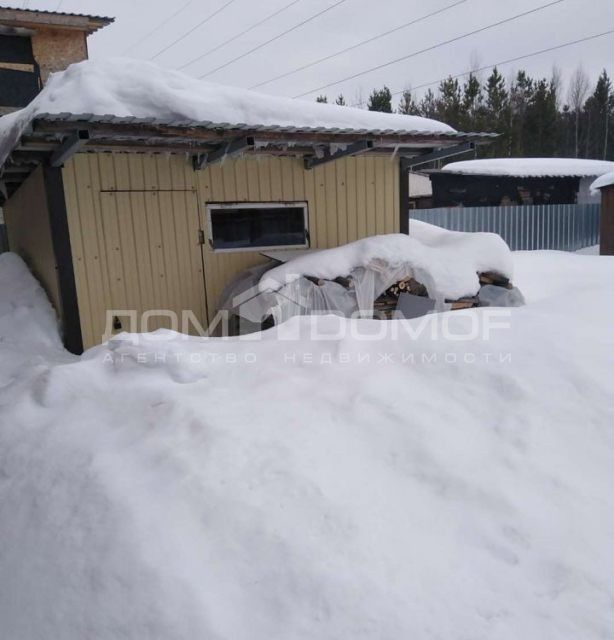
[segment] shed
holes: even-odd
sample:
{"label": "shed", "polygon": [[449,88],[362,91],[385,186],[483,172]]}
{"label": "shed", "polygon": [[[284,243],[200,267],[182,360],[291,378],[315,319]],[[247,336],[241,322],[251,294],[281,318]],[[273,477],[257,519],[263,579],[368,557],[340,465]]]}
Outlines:
{"label": "shed", "polygon": [[[494,134],[460,133],[441,123],[413,116],[379,113],[277,97],[207,83],[139,61],[82,62],[53,77],[38,97],[25,109],[0,119],[0,183],[11,250],[21,254],[45,287],[61,318],[66,345],[75,352],[99,343],[113,330],[154,330],[180,315],[180,330],[193,330],[195,322],[205,326],[213,320],[222,288],[237,272],[265,261],[260,251],[273,248],[327,248],[374,234],[408,231],[408,167],[418,156],[422,159],[465,151],[468,145],[488,143]],[[182,324],[187,311],[191,323]]]}
{"label": "shed", "polygon": [[590,195],[589,186],[597,177],[614,170],[614,163],[600,160],[556,158],[493,158],[455,162],[445,165],[440,171],[430,173],[435,207],[464,207],[532,205],[587,204],[598,202],[598,198]]}
{"label": "shed", "polygon": [[591,192],[600,197],[601,201],[600,230],[600,255],[614,255],[614,172],[603,175],[591,184]]}

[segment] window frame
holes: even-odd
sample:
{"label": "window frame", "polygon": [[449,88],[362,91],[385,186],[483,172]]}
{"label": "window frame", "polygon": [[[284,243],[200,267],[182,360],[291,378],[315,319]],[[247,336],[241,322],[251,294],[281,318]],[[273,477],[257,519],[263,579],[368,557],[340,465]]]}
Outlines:
{"label": "window frame", "polygon": [[[207,202],[205,205],[207,224],[207,239],[210,250],[214,253],[226,253],[257,252],[265,250],[309,249],[310,245],[309,220],[309,206],[307,201],[301,200],[302,201],[246,202]],[[222,248],[216,248],[214,245],[212,215],[212,210],[227,209],[287,209],[289,208],[295,209],[299,208],[303,210],[303,220],[305,235],[305,242],[300,244],[280,245],[265,245],[244,247]]]}

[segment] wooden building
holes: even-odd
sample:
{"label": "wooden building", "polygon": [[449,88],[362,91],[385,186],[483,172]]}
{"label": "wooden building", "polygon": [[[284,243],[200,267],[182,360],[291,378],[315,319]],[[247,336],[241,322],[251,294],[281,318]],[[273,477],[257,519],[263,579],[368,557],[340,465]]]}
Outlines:
{"label": "wooden building", "polygon": [[70,64],[88,59],[87,37],[97,30],[113,22],[112,18],[37,10],[0,7],[0,115],[26,106],[38,93],[46,81],[50,73],[63,70]]}

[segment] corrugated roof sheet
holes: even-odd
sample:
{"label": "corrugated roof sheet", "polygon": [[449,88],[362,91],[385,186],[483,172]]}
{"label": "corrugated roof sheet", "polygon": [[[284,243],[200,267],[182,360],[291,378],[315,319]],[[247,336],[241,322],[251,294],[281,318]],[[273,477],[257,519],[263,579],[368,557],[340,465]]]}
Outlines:
{"label": "corrugated roof sheet", "polygon": [[35,9],[16,7],[4,6],[0,6],[0,10],[4,10],[17,11],[26,13],[72,17],[81,17],[103,22],[109,24],[115,21],[116,18],[89,14],[66,12],[60,12],[49,10]]}
{"label": "corrugated roof sheet", "polygon": [[236,123],[190,120],[179,120],[148,118],[139,118],[131,116],[116,116],[109,114],[103,115],[62,113],[56,114],[42,113],[37,115],[34,121],[85,123],[104,124],[148,125],[163,126],[188,129],[195,128],[214,130],[225,130],[257,132],[296,133],[304,134],[308,133],[338,135],[348,134],[355,135],[432,137],[439,139],[464,139],[469,137],[479,139],[491,139],[499,136],[495,133],[463,132],[455,131],[451,132],[411,130],[333,128],[319,127],[303,127],[272,125],[250,125],[243,123]]}

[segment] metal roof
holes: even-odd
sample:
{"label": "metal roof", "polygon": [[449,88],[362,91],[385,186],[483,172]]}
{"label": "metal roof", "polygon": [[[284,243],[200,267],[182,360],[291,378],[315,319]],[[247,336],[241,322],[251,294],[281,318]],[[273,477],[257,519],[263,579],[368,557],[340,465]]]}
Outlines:
{"label": "metal roof", "polygon": [[334,160],[339,154],[354,155],[353,147],[362,146],[367,154],[397,154],[403,157],[411,157],[438,149],[455,149],[466,143],[486,144],[499,135],[490,133],[426,131],[282,126],[172,119],[126,117],[106,115],[62,113],[56,114],[43,113],[35,116],[17,140],[4,150],[6,159],[0,167],[0,179],[9,197],[40,163],[62,164],[74,152],[180,153],[192,156],[197,161],[203,158],[223,158],[228,153],[255,155],[259,154],[303,156],[308,164],[319,164],[323,155]]}
{"label": "metal roof", "polygon": [[[0,12],[10,12],[15,14],[15,18],[12,18],[11,21],[19,22],[18,15],[24,13],[24,21],[28,21],[27,16],[34,19],[37,15],[50,18],[54,17],[63,18],[82,18],[97,23],[101,24],[93,29],[89,27],[88,31],[94,31],[103,26],[107,26],[115,21],[116,18],[89,14],[66,12],[60,12],[48,10],[23,8],[4,6],[0,6]],[[49,24],[53,26],[61,26],[49,19],[48,22],[41,21],[40,24]],[[74,24],[69,26],[80,26]]]}
{"label": "metal roof", "polygon": [[498,133],[466,132],[447,132],[418,130],[380,129],[331,128],[323,127],[300,127],[290,126],[185,120],[150,118],[140,118],[132,116],[98,115],[88,113],[84,114],[62,113],[57,114],[41,113],[36,116],[35,122],[56,122],[77,124],[81,123],[124,125],[137,127],[142,126],[171,127],[175,129],[196,129],[220,131],[267,132],[294,134],[319,134],[335,136],[352,135],[395,137],[409,137],[456,141],[463,140],[487,141],[499,137]]}

